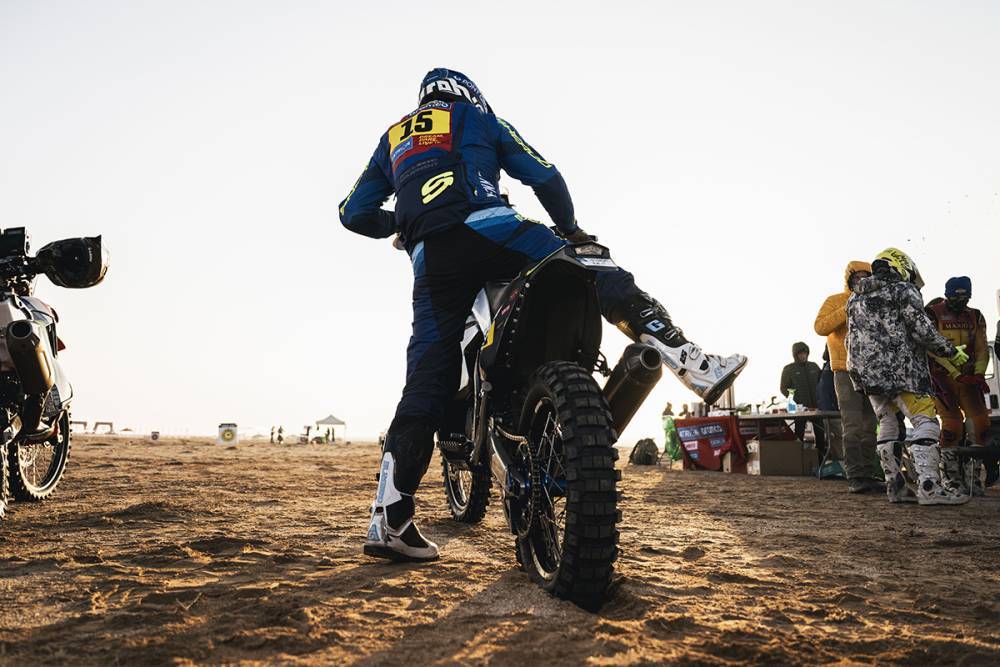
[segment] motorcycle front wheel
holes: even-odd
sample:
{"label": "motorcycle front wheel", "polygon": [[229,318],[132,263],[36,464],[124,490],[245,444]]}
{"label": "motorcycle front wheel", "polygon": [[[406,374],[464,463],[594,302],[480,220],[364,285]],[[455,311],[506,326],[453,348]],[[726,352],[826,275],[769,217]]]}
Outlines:
{"label": "motorcycle front wheel", "polygon": [[8,445],[7,457],[9,464],[10,485],[14,498],[25,501],[41,501],[51,496],[60,482],[66,469],[70,448],[69,413],[65,413],[59,418],[57,431],[50,439],[40,443],[20,443]]}
{"label": "motorcycle front wheel", "polygon": [[617,507],[620,472],[614,469],[618,454],[613,445],[616,438],[606,398],[590,373],[576,363],[558,361],[544,364],[532,375],[520,416],[518,433],[527,439],[529,473],[531,481],[528,527],[520,531],[517,540],[520,562],[536,582],[553,595],[570,600],[587,610],[598,610],[608,597],[617,556],[619,511]]}
{"label": "motorcycle front wheel", "polygon": [[491,476],[489,472],[474,471],[466,467],[462,467],[451,462],[442,454],[443,477],[445,493],[449,509],[454,519],[459,522],[472,524],[479,523],[485,516],[490,497],[491,483]]}

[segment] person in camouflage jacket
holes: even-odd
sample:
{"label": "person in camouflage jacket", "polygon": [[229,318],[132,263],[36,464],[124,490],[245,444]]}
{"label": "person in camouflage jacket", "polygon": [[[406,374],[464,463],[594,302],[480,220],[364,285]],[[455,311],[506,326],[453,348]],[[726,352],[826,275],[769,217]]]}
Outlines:
{"label": "person in camouflage jacket", "polygon": [[[878,452],[886,479],[886,490],[890,502],[918,502],[922,504],[959,504],[968,501],[969,496],[941,483],[938,439],[940,434],[927,355],[931,353],[960,363],[968,358],[964,351],[940,334],[926,313],[920,292],[923,282],[912,260],[904,253],[893,247],[881,252],[872,264],[873,275],[860,281],[856,291],[848,300],[847,367],[856,388],[868,396],[879,422]],[[904,443],[908,448],[913,476],[917,478],[914,490],[907,486],[897,454]],[[913,428],[909,437],[900,427],[896,417],[900,412],[908,418]]]}
{"label": "person in camouflage jacket", "polygon": [[868,394],[878,394],[892,397],[904,392],[926,395],[934,394],[927,353],[946,358],[955,355],[956,347],[939,332],[924,310],[923,298],[915,284],[901,279],[895,272],[883,273],[860,280],[857,292],[848,299],[848,368],[857,389]]}

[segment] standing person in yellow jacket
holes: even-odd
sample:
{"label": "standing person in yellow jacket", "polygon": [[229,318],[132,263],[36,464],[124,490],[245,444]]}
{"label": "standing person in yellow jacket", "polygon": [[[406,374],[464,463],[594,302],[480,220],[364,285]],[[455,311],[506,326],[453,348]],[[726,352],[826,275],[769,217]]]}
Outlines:
{"label": "standing person in yellow jacket", "polygon": [[858,281],[871,275],[871,263],[860,261],[853,261],[848,264],[845,274],[845,289],[826,298],[815,319],[814,330],[819,336],[826,336],[834,379],[834,385],[841,414],[845,471],[849,481],[848,491],[852,493],[882,492],[885,486],[874,469],[877,421],[870,401],[855,389],[847,369],[847,352],[845,344],[847,333],[847,301]]}
{"label": "standing person in yellow jacket", "polygon": [[983,495],[978,460],[970,466],[969,475],[972,479],[962,480],[958,455],[953,449],[960,444],[966,418],[972,421],[972,428],[968,438],[973,446],[985,446],[989,437],[990,421],[984,394],[990,391],[985,379],[989,358],[985,317],[978,309],[968,307],[972,291],[970,277],[952,277],[946,282],[945,297],[932,300],[925,309],[940,333],[957,346],[964,345],[969,359],[959,367],[946,359],[932,356],[931,371],[934,383],[936,409],[942,421],[940,441],[944,482],[973,495]]}

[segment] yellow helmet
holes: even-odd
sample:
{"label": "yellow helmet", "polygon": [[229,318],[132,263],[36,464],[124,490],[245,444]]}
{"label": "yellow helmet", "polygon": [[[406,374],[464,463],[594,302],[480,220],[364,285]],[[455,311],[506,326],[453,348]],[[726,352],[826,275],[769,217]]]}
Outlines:
{"label": "yellow helmet", "polygon": [[905,253],[898,249],[890,247],[884,250],[877,255],[873,263],[878,262],[882,262],[894,271],[904,280],[915,284],[918,289],[922,289],[925,284],[913,260]]}

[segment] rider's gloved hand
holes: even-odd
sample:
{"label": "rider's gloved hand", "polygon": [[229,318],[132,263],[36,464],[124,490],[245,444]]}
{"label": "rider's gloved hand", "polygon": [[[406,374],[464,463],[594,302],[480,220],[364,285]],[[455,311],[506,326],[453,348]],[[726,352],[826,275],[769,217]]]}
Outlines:
{"label": "rider's gloved hand", "polygon": [[578,227],[576,231],[566,236],[566,240],[571,243],[584,243],[592,241],[593,237],[586,232],[581,228]]}
{"label": "rider's gloved hand", "polygon": [[969,355],[965,351],[966,345],[956,346],[956,353],[949,358],[950,362],[957,367],[964,365],[969,360]]}

